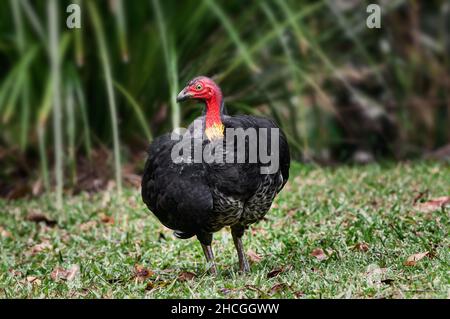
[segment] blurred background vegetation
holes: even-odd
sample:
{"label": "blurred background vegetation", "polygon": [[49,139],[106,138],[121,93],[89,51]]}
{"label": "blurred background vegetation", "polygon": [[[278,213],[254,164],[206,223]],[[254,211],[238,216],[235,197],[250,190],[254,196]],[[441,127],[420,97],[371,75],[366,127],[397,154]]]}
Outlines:
{"label": "blurred background vegetation", "polygon": [[[450,6],[449,1],[371,1],[355,0],[323,1],[290,0],[244,1],[166,1],[152,0],[134,1],[112,0],[106,1],[4,0],[0,7],[0,195],[10,198],[56,190],[60,202],[63,192],[93,191],[115,185],[120,192],[122,182],[138,185],[147,144],[151,139],[180,125],[186,127],[201,111],[198,105],[188,104],[181,107],[175,103],[175,96],[188,80],[197,75],[207,75],[215,78],[224,92],[229,113],[261,114],[275,118],[287,134],[294,159],[323,164],[350,162],[362,163],[387,159],[400,160],[418,157],[449,157],[450,124],[449,24]],[[368,3],[378,3],[382,8],[381,29],[366,28]],[[72,3],[81,5],[81,29],[66,28],[67,6]]]}

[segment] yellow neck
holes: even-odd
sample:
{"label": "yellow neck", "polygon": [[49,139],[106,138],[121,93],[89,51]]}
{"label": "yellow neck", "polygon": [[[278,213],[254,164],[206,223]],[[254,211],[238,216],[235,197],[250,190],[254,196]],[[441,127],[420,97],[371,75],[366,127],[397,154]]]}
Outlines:
{"label": "yellow neck", "polygon": [[205,133],[208,139],[210,140],[222,138],[224,137],[224,125],[221,123],[214,123],[214,124],[210,126],[205,129]]}

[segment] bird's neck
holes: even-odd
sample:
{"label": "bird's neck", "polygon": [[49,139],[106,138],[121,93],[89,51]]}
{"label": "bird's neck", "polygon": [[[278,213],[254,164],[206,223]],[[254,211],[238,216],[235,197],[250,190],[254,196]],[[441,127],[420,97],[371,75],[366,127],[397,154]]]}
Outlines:
{"label": "bird's neck", "polygon": [[220,92],[215,92],[210,99],[205,100],[206,106],[205,132],[205,134],[209,140],[223,138],[224,134],[224,126],[221,119],[221,112],[222,96]]}

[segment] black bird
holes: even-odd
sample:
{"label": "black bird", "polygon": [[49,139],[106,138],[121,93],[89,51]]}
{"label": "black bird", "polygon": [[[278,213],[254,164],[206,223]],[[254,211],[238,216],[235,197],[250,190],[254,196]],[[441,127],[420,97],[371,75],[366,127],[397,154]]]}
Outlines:
{"label": "black bird", "polygon": [[[217,273],[211,246],[213,234],[226,226],[230,226],[233,239],[238,255],[240,270],[246,272],[250,270],[244,251],[241,238],[249,225],[261,220],[270,208],[274,198],[282,189],[289,177],[290,155],[285,135],[273,120],[261,117],[245,115],[230,116],[226,114],[221,90],[213,80],[203,75],[190,81],[177,97],[177,101],[192,99],[204,102],[205,108],[202,116],[196,119],[183,134],[166,134],[156,138],[149,148],[142,183],[142,198],[147,206],[165,226],[173,230],[176,237],[184,239],[196,236],[201,244],[212,273]],[[271,165],[275,162],[270,171],[267,154],[273,154]],[[210,155],[209,160],[206,160],[202,154]],[[238,136],[229,139],[232,133]],[[237,140],[242,136],[240,145]]]}

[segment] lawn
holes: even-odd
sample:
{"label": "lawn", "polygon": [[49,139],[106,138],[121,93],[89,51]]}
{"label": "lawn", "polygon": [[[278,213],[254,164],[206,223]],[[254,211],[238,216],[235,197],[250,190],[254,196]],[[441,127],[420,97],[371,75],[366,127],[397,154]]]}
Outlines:
{"label": "lawn", "polygon": [[[195,239],[178,240],[145,209],[137,189],[126,189],[122,197],[116,196],[113,191],[67,197],[63,212],[52,210],[53,200],[46,197],[13,201],[0,200],[0,297],[5,298],[291,298],[450,298],[449,251],[449,209],[444,207],[433,211],[425,211],[420,204],[434,198],[450,195],[450,170],[448,164],[415,162],[399,164],[376,164],[358,167],[321,168],[310,165],[293,164],[290,181],[276,200],[266,219],[253,226],[243,239],[251,261],[251,274],[238,274],[237,258],[230,233],[226,229],[215,234],[213,246],[220,274],[215,278],[206,272],[204,257],[199,243]],[[421,260],[406,262],[411,255],[429,252]]]}

